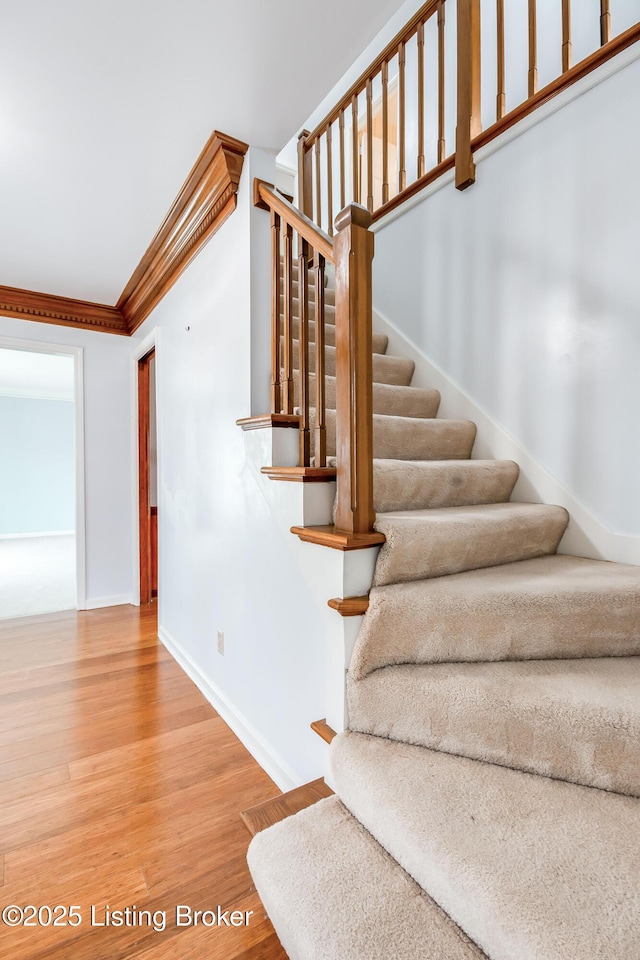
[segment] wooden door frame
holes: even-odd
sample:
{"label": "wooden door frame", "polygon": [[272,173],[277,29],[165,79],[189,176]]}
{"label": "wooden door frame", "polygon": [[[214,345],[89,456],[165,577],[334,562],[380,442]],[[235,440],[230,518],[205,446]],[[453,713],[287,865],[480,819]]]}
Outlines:
{"label": "wooden door frame", "polygon": [[139,574],[140,604],[150,603],[152,599],[152,550],[150,496],[149,482],[150,394],[149,362],[156,356],[155,343],[143,356],[137,358],[138,458],[138,522],[139,544]]}

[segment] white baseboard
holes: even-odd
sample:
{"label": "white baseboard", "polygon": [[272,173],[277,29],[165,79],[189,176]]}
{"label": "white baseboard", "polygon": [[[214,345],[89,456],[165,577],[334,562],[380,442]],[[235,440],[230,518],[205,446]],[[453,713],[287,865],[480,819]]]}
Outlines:
{"label": "white baseboard", "polygon": [[129,594],[117,595],[109,597],[87,598],[83,608],[89,610],[115,606],[131,604],[132,602],[132,597],[130,593]]}
{"label": "white baseboard", "polygon": [[52,531],[28,533],[0,534],[0,540],[26,539],[67,536],[75,536],[75,530],[64,530],[62,531]]}
{"label": "white baseboard", "polygon": [[258,763],[284,793],[300,785],[300,779],[256,729],[229,700],[220,688],[208,677],[203,672],[179,643],[165,628],[159,626],[158,635],[160,640]]}
{"label": "white baseboard", "polygon": [[374,329],[389,336],[388,353],[413,359],[417,367],[412,384],[434,388],[440,391],[442,398],[439,416],[457,419],[468,419],[476,423],[478,432],[473,451],[473,459],[511,459],[519,464],[520,474],[512,499],[522,502],[542,502],[564,506],[570,514],[570,522],[559,549],[561,553],[640,565],[640,537],[613,532],[595,515],[511,434],[485,411],[439,367],[427,358],[417,346],[385,316],[374,309]]}

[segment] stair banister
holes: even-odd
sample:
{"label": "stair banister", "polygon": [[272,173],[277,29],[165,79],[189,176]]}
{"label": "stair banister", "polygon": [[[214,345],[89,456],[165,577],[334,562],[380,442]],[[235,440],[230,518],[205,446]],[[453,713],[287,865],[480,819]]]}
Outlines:
{"label": "stair banister", "polygon": [[[358,204],[350,204],[336,217],[334,238],[314,224],[312,220],[269,184],[256,179],[254,183],[254,203],[271,215],[272,257],[272,328],[271,389],[272,415],[290,414],[294,411],[293,355],[293,233],[298,235],[298,375],[297,405],[300,410],[300,469],[318,474],[326,465],[326,427],[324,325],[324,279],[326,262],[334,264],[336,280],[336,429],[337,478],[336,531],[347,536],[372,534],[374,521],[373,486],[372,262],[374,247],[370,212]],[[310,267],[315,277],[314,299],[315,335],[315,388],[313,397],[310,390],[309,331],[310,312],[308,276]],[[311,469],[311,408],[316,411],[312,445],[316,465]]]}

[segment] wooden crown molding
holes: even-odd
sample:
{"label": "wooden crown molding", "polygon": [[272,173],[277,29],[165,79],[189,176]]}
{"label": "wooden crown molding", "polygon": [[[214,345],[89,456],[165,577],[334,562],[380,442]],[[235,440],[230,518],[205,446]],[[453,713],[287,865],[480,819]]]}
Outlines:
{"label": "wooden crown molding", "polygon": [[0,314],[17,318],[131,336],[175,282],[191,261],[236,208],[238,187],[248,144],[214,130],[166,217],[129,281],[115,306],[111,306],[29,291],[0,285]]}
{"label": "wooden crown molding", "polygon": [[248,144],[214,131],[180,191],[170,210],[120,297],[116,306],[124,316],[129,334],[133,333],[172,286],[190,262],[236,208],[239,181]]}
{"label": "wooden crown molding", "polygon": [[29,320],[76,327],[123,335],[127,335],[128,331],[123,315],[116,307],[5,286],[0,286],[0,314],[25,320]]}

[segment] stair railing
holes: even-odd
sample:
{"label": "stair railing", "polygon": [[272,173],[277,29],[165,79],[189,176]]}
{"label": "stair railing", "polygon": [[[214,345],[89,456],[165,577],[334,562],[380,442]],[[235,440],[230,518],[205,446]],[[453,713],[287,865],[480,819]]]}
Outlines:
{"label": "stair railing", "polygon": [[[368,534],[373,530],[372,297],[371,275],[374,244],[369,211],[357,204],[346,206],[335,220],[335,237],[330,237],[269,184],[254,180],[254,203],[271,214],[271,413],[299,416],[299,469],[302,477],[317,479],[327,468],[326,358],[325,343],[326,306],[324,293],[327,262],[335,267],[336,437],[336,465],[337,491],[335,528],[348,536]],[[314,358],[311,370],[310,323],[314,322]],[[297,339],[297,358],[294,348]]]}
{"label": "stair railing", "polygon": [[[516,23],[514,12],[504,0],[428,0],[369,66],[313,131],[302,131],[298,143],[298,203],[304,214],[333,235],[334,197],[340,210],[351,200],[365,205],[376,221],[452,168],[456,170],[456,186],[463,190],[475,181],[474,153],[532,111],[636,41],[640,40],[640,23],[616,33],[616,15],[622,12],[617,0],[600,0],[599,5],[571,4],[570,0],[555,0],[560,73],[540,90],[538,86],[539,59],[538,0],[528,0],[523,10],[524,22]],[[507,88],[507,53],[513,46],[516,26],[527,41],[521,63],[527,92],[523,100],[511,104],[516,94]],[[495,113],[485,105],[485,129],[482,124],[481,57],[485,64],[485,83],[493,73],[496,92]],[[594,50],[576,65],[572,64],[575,33],[594,35]],[[455,146],[446,136],[456,118]],[[456,24],[455,40],[449,29]],[[486,27],[481,41],[481,23]]]}

